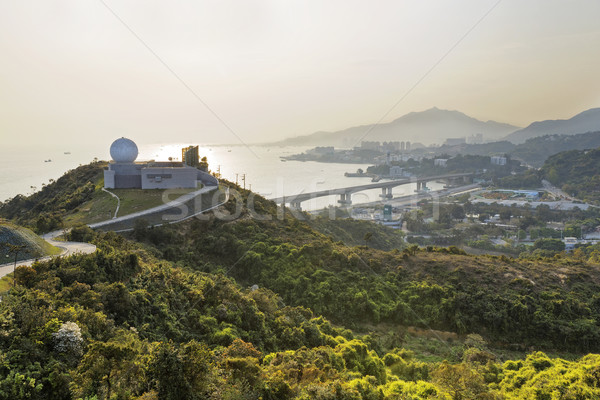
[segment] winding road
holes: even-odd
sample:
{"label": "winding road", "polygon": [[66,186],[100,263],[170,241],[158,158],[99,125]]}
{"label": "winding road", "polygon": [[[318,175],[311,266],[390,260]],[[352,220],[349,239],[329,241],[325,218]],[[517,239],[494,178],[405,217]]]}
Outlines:
{"label": "winding road", "polygon": [[[59,255],[42,257],[41,258],[17,261],[17,266],[29,266],[38,261],[44,261],[49,260],[54,257],[63,256],[67,256],[78,253],[89,254],[96,251],[96,246],[88,243],[74,242],[60,241],[56,240],[57,237],[67,232],[67,230],[60,230],[52,232],[40,236],[45,240],[52,245],[62,249],[63,250]],[[15,265],[14,262],[0,265],[0,278],[10,273],[12,273]]]}
{"label": "winding road", "polygon": [[[88,243],[61,241],[55,239],[69,231],[69,229],[54,231],[43,235],[40,237],[52,245],[62,249],[62,252],[58,255],[42,257],[41,258],[17,261],[16,266],[30,266],[35,262],[49,260],[54,257],[67,256],[78,253],[89,254],[96,251],[96,246]],[[95,229],[105,225],[112,224],[116,222],[129,220],[138,218],[152,213],[168,211],[170,209],[181,207],[181,205],[188,201],[193,201],[196,197],[214,190],[218,188],[210,186],[182,196],[175,200],[163,205],[139,212],[101,222],[89,225],[91,228]],[[229,198],[229,189],[227,188],[225,195],[225,199],[221,202],[209,208],[204,209],[180,219],[168,223],[176,223],[184,221],[199,214],[207,212],[224,204]],[[3,264],[0,265],[0,278],[14,271],[15,266],[14,262]]]}

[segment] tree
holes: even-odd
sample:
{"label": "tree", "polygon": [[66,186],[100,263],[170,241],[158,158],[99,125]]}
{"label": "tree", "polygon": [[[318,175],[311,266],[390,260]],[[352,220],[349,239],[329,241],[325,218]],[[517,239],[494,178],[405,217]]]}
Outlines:
{"label": "tree", "polygon": [[371,241],[373,237],[373,233],[372,232],[368,232],[364,235],[363,239],[365,242],[365,246],[368,246],[369,242]]}
{"label": "tree", "polygon": [[62,324],[58,332],[54,333],[53,336],[55,344],[55,350],[62,353],[66,353],[75,356],[79,356],[82,350],[83,340],[79,326],[74,322],[69,321]]}
{"label": "tree", "polygon": [[170,342],[161,343],[156,350],[152,361],[151,372],[158,387],[158,397],[165,400],[194,399],[206,398],[206,391],[210,383],[210,376],[213,366],[212,354],[207,345],[192,341],[180,347]]}
{"label": "tree", "polygon": [[518,223],[520,229],[525,230],[526,230],[531,226],[537,225],[539,222],[537,219],[530,215],[525,215],[520,219],[519,224]]}
{"label": "tree", "polygon": [[206,156],[205,156],[201,158],[198,168],[203,171],[206,172],[208,172],[209,165]]}
{"label": "tree", "polygon": [[546,238],[542,238],[535,241],[533,248],[538,249],[560,252],[565,250],[565,244],[561,240],[557,239]]}
{"label": "tree", "polygon": [[137,353],[131,341],[121,337],[106,342],[96,341],[91,343],[78,368],[75,380],[78,385],[75,391],[78,396],[99,395],[99,399],[110,399],[113,394],[122,394],[127,391],[130,382],[138,380],[136,376],[139,372],[136,357]]}
{"label": "tree", "polygon": [[461,220],[465,218],[465,212],[463,207],[457,204],[455,204],[451,206],[451,210],[450,212],[453,219]]}
{"label": "tree", "polygon": [[452,365],[445,361],[432,373],[433,381],[449,392],[453,400],[474,399],[491,399],[493,398],[484,382],[482,376],[468,365],[464,363]]}
{"label": "tree", "polygon": [[503,208],[499,213],[501,220],[505,221],[509,221],[512,215],[510,208]]}

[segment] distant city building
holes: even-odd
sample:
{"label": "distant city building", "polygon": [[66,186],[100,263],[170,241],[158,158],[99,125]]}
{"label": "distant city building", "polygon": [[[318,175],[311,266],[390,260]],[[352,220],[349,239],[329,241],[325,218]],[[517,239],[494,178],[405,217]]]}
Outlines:
{"label": "distant city building", "polygon": [[335,150],[333,146],[324,146],[322,147],[316,147],[305,152],[309,154],[320,155],[333,155],[335,151]]}
{"label": "distant city building", "polygon": [[393,177],[395,177],[402,176],[403,172],[403,168],[399,166],[391,166],[390,169],[389,175]]}
{"label": "distant city building", "polygon": [[182,162],[186,165],[193,167],[198,167],[200,162],[199,157],[199,146],[189,146],[182,149]]}
{"label": "distant city building", "polygon": [[463,138],[447,138],[444,143],[444,145],[450,146],[454,146],[464,144],[466,143],[466,138],[462,137]]}
{"label": "distant city building", "polygon": [[406,151],[410,151],[411,149],[411,143],[410,141],[406,141],[405,144],[405,149]]}
{"label": "distant city building", "polygon": [[483,142],[483,134],[479,133],[468,136],[466,143],[467,142],[469,144],[482,144]]}
{"label": "distant city building", "polygon": [[[211,175],[196,168],[181,162],[135,162],[138,155],[137,145],[131,140],[126,138],[120,138],[113,142],[110,148],[112,160],[104,171],[104,187],[109,189],[122,188],[157,189],[186,188],[196,188],[199,181],[208,186],[218,185],[218,180]],[[197,147],[192,149],[188,148],[187,159],[191,160],[196,152],[194,160],[198,160]]]}
{"label": "distant city building", "polygon": [[381,150],[391,152],[396,152],[400,150],[401,146],[401,142],[397,141],[392,141],[390,142],[383,142],[382,147],[381,145]]}
{"label": "distant city building", "polygon": [[507,159],[506,157],[498,156],[492,156],[491,159],[491,164],[495,165],[499,165],[501,166],[506,165],[507,161]]}
{"label": "distant city building", "polygon": [[434,162],[434,166],[446,167],[448,159],[435,159]]}
{"label": "distant city building", "polygon": [[362,141],[361,144],[360,148],[363,150],[371,150],[378,151],[380,148],[380,142],[376,141]]}

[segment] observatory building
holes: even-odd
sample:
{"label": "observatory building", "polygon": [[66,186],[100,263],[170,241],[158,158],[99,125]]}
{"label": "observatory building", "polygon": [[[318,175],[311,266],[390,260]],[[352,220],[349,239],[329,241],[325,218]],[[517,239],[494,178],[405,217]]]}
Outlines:
{"label": "observatory building", "polygon": [[[123,188],[158,189],[193,188],[198,188],[198,181],[207,186],[213,186],[218,185],[218,180],[213,176],[190,165],[191,162],[135,162],[138,155],[137,145],[131,140],[123,137],[114,141],[109,149],[112,160],[104,171],[104,187],[108,189]],[[198,153],[196,148],[196,158]]]}

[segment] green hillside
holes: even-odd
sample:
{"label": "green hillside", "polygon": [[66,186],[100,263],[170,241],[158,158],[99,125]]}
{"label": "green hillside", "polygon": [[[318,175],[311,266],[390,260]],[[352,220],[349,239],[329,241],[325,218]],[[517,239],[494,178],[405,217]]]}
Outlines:
{"label": "green hillside", "polygon": [[[35,264],[19,271],[17,285],[0,302],[0,399],[521,399],[600,399],[600,355],[586,353],[600,351],[600,265],[561,255],[552,258],[520,259],[490,256],[469,256],[456,247],[395,247],[388,232],[372,230],[369,222],[307,221],[297,218],[256,195],[253,211],[239,205],[234,195],[219,213],[236,217],[220,219],[212,216],[162,228],[146,228],[142,223],[128,236],[98,232],[81,225],[72,230],[69,240],[92,242],[99,248],[94,254],[72,256]],[[234,186],[246,204],[249,192]]]}
{"label": "green hillside", "polygon": [[562,152],[553,156],[548,159],[542,168],[542,172],[546,178],[555,185],[562,188],[567,193],[588,202],[596,203],[600,202],[600,148],[596,148],[589,150],[575,150]]}
{"label": "green hillside", "polygon": [[[112,195],[102,190],[103,184],[103,172],[106,162],[94,162],[68,171],[62,177],[43,186],[41,190],[29,196],[19,195],[0,204],[0,217],[11,220],[20,225],[28,227],[38,233],[43,233],[84,223],[89,224],[111,219],[116,213],[118,201]],[[193,190],[189,189],[165,190],[115,189],[110,191],[120,198],[118,217],[144,210],[161,205]]]}
{"label": "green hillside", "polygon": [[64,219],[68,214],[78,212],[80,206],[91,199],[100,192],[103,168],[106,163],[102,162],[94,162],[69,171],[55,181],[43,186],[41,190],[29,196],[18,195],[0,204],[0,217],[11,220],[20,225],[28,227],[40,234],[65,227]]}
{"label": "green hillside", "polygon": [[523,173],[498,179],[496,183],[499,187],[516,188],[539,188],[542,184],[542,180],[546,179],[570,195],[589,203],[600,204],[600,161],[600,147],[595,149],[562,151],[549,157],[539,170],[531,169]]}
{"label": "green hillside", "polygon": [[[339,324],[333,324],[305,307],[290,305],[276,293],[264,287],[252,288],[241,286],[224,274],[236,267],[223,259],[221,274],[196,271],[186,263],[173,264],[156,257],[141,245],[110,232],[93,238],[100,250],[91,255],[69,257],[25,268],[19,275],[18,286],[0,302],[0,358],[0,399],[68,399],[72,398],[123,399],[390,399],[471,399],[568,398],[597,398],[600,394],[599,383],[600,357],[595,355],[569,360],[534,352],[521,359],[507,360],[479,335],[457,337],[428,329],[424,330],[430,337],[419,352],[408,350],[403,343],[422,342],[412,329],[390,328],[399,341],[388,348],[375,336],[361,336]],[[90,234],[86,229],[77,229],[73,235]],[[430,355],[445,353],[447,362]],[[364,285],[365,292],[373,292],[369,285]]]}
{"label": "green hillside", "polygon": [[580,150],[596,148],[600,146],[600,132],[590,132],[586,133],[573,135],[550,135],[537,137],[529,139],[526,142],[516,146],[510,153],[514,158],[522,160],[535,167],[541,167],[548,158],[553,155],[564,151],[573,150]]}

